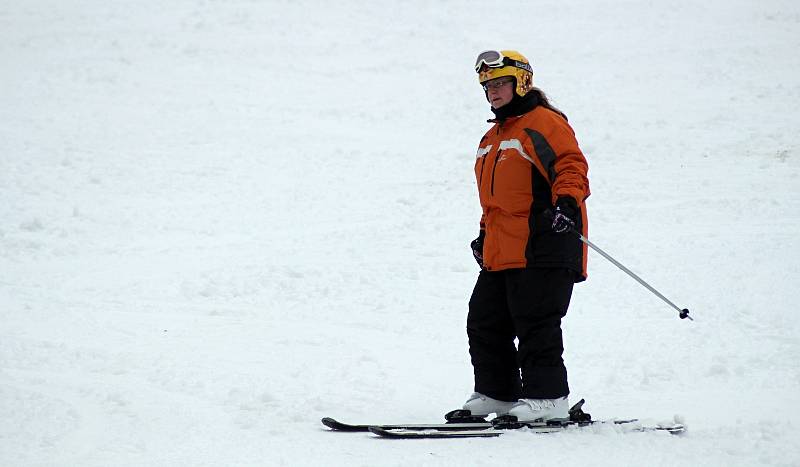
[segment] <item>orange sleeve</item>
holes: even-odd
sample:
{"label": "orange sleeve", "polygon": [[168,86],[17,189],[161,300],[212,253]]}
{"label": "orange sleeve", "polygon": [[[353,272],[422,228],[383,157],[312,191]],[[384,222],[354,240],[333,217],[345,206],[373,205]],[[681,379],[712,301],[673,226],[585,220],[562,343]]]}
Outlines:
{"label": "orange sleeve", "polygon": [[588,175],[588,164],[578,145],[574,132],[567,122],[554,116],[552,132],[547,138],[552,147],[555,154],[554,172],[555,176],[551,183],[552,202],[554,205],[559,196],[571,196],[580,207],[590,194]]}

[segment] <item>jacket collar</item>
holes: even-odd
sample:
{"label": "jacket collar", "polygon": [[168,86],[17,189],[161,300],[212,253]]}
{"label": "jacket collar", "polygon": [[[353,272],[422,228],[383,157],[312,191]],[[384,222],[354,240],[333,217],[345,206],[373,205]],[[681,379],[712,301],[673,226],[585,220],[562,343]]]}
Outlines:
{"label": "jacket collar", "polygon": [[498,109],[490,108],[495,115],[495,118],[487,121],[493,123],[502,122],[511,117],[516,117],[529,112],[539,105],[539,99],[537,93],[530,92],[522,97],[515,94],[513,99],[506,105]]}

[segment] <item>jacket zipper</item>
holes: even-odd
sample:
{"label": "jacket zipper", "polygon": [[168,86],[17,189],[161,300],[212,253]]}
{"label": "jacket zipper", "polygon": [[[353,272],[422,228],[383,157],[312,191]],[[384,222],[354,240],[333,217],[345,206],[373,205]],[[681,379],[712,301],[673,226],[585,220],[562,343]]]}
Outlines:
{"label": "jacket zipper", "polygon": [[[494,162],[492,171],[492,175],[490,191],[492,197],[494,194],[494,187],[495,173],[497,165],[500,159],[501,154],[501,150],[498,150]],[[501,131],[503,128],[505,120],[499,120],[497,123],[497,135],[500,135]]]}
{"label": "jacket zipper", "polygon": [[498,151],[495,158],[492,171],[491,186],[490,192],[493,197],[494,194],[494,185],[496,168],[499,161],[500,160],[501,152],[499,149]]}
{"label": "jacket zipper", "polygon": [[478,184],[479,188],[481,187],[482,183],[482,175],[483,175],[486,158],[485,154],[482,158],[481,168],[479,176]]}

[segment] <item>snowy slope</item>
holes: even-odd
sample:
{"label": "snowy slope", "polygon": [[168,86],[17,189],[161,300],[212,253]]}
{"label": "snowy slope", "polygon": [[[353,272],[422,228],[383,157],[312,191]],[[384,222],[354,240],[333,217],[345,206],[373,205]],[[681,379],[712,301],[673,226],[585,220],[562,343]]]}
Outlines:
{"label": "snowy slope", "polygon": [[[81,0],[69,2],[0,2],[0,264],[0,466],[269,465],[500,465],[512,462],[569,465],[800,465],[800,324],[793,291],[799,275],[800,174],[800,6],[794,1],[693,1],[455,2],[190,1],[152,2]],[[535,437],[522,433],[489,440],[386,442],[363,435],[328,433],[318,423],[324,415],[351,421],[436,421],[472,392],[465,331],[466,306],[477,272],[468,247],[480,215],[472,173],[475,147],[491,115],[470,66],[476,53],[489,47],[516,48],[532,59],[538,83],[568,115],[591,166],[590,238],[695,316],[690,324],[594,252],[590,255],[590,280],[578,286],[564,327],[573,400],[584,396],[594,417],[644,417],[656,421],[682,416],[691,429],[687,435],[621,434],[608,429]]]}

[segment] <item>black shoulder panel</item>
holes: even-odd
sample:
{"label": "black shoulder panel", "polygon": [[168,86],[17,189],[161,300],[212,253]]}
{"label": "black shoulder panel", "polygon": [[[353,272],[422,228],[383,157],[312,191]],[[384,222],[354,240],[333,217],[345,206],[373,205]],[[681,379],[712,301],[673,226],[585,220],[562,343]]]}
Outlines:
{"label": "black shoulder panel", "polygon": [[551,184],[555,182],[555,163],[556,157],[555,152],[542,134],[534,130],[525,127],[526,134],[530,137],[537,156],[547,172],[549,180]]}

